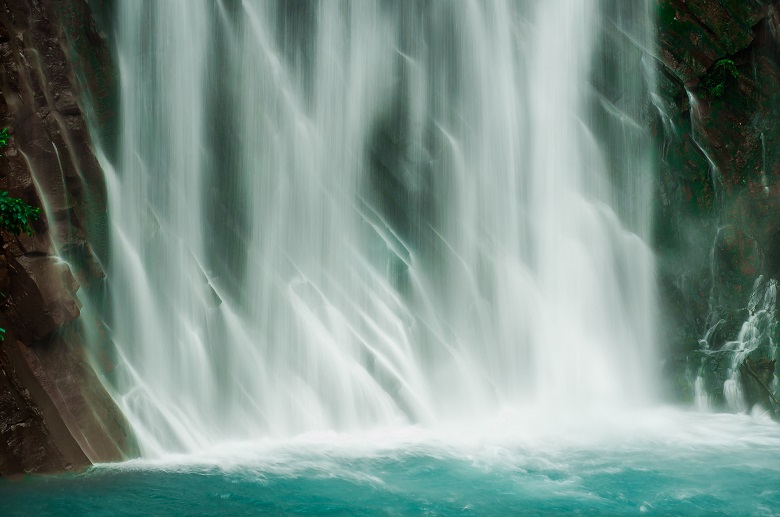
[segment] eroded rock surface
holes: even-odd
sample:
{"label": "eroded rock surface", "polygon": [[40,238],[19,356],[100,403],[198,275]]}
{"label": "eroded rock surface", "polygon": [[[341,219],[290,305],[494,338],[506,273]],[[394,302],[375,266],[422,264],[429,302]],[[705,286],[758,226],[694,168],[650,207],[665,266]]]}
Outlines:
{"label": "eroded rock surface", "polygon": [[0,189],[44,209],[46,215],[34,224],[36,235],[18,237],[2,234],[2,254],[0,258],[0,326],[7,329],[6,340],[0,343],[0,475],[28,472],[49,472],[78,468],[94,462],[116,461],[136,453],[126,422],[92,369],[79,332],[80,296],[88,296],[87,290],[103,277],[98,257],[106,245],[105,187],[102,172],[92,149],[82,109],[94,110],[93,117],[102,127],[112,124],[112,70],[108,55],[85,0],[4,0],[0,2],[0,123],[11,135],[8,146],[0,150]]}

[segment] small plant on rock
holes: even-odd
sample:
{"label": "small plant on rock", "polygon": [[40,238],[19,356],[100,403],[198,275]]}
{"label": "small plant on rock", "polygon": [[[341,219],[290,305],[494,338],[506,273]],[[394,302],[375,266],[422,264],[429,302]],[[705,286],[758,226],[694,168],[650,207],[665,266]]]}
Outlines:
{"label": "small plant on rock", "polygon": [[40,211],[40,209],[31,206],[21,199],[10,197],[6,191],[0,193],[0,231],[8,232],[16,236],[25,233],[32,236],[33,230],[29,223],[38,219]]}
{"label": "small plant on rock", "polygon": [[8,128],[7,127],[2,129],[2,131],[0,131],[0,148],[5,146],[8,145],[8,140],[10,137],[7,132]]}
{"label": "small plant on rock", "polygon": [[722,59],[716,62],[704,80],[704,86],[711,97],[718,98],[724,95],[728,83],[740,77],[739,72],[731,59]]}
{"label": "small plant on rock", "polygon": [[[0,231],[8,232],[16,236],[25,233],[32,236],[33,231],[29,223],[38,219],[40,210],[31,206],[20,198],[16,198],[10,197],[6,191],[0,193]],[[0,148],[5,147],[8,143],[9,136],[7,127],[0,130]]]}

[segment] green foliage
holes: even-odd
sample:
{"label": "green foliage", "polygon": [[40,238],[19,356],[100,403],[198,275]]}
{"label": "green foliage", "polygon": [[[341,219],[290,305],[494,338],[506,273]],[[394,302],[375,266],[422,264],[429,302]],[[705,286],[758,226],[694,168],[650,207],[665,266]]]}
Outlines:
{"label": "green foliage", "polygon": [[40,210],[31,206],[21,199],[10,197],[6,191],[0,194],[0,230],[8,232],[18,236],[23,232],[31,236],[33,231],[29,223],[38,219]]}
{"label": "green foliage", "polygon": [[7,134],[8,127],[2,129],[2,131],[0,131],[0,148],[4,147],[4,146],[8,145],[8,140],[11,136]]}
{"label": "green foliage", "polygon": [[727,84],[733,80],[738,79],[740,75],[733,61],[729,59],[722,59],[716,62],[703,81],[705,87],[712,98],[720,98],[725,92]]}
{"label": "green foliage", "polygon": [[[29,223],[39,218],[40,209],[31,206],[21,199],[11,197],[5,191],[0,194],[0,231],[7,231],[17,236],[24,232],[31,236],[33,231]],[[8,143],[9,136],[7,127],[0,130],[0,148],[5,147]],[[5,341],[6,333],[6,328],[0,327],[0,342]],[[6,294],[0,292],[4,299]]]}

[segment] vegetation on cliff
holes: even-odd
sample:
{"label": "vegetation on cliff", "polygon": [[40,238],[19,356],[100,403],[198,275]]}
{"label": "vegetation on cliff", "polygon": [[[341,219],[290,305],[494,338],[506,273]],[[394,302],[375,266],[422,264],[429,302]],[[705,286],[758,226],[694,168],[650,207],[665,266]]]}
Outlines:
{"label": "vegetation on cliff", "polygon": [[[0,231],[10,233],[17,236],[25,232],[29,237],[33,232],[30,222],[39,219],[40,208],[33,207],[20,198],[15,198],[10,196],[6,190],[0,193]],[[0,148],[4,147],[8,144],[8,140],[10,136],[7,132],[8,128],[4,128],[0,133]]]}
{"label": "vegetation on cliff", "polygon": [[732,81],[738,79],[740,75],[734,63],[731,59],[719,59],[713,66],[711,70],[703,80],[704,85],[710,95],[716,98],[722,97],[725,92],[726,86]]}
{"label": "vegetation on cliff", "polygon": [[8,192],[4,191],[0,193],[0,230],[10,233],[17,236],[23,233],[31,236],[33,232],[30,222],[39,219],[40,208],[33,207],[20,198],[16,198],[9,196]]}
{"label": "vegetation on cliff", "polygon": [[[29,237],[34,232],[30,225],[31,221],[37,220],[40,212],[39,208],[33,207],[23,200],[19,198],[15,198],[10,196],[6,190],[0,193],[0,231],[10,233],[17,236],[25,232]],[[7,127],[0,131],[0,148],[6,146],[10,137]],[[6,332],[5,328],[0,328],[0,341],[4,341]]]}

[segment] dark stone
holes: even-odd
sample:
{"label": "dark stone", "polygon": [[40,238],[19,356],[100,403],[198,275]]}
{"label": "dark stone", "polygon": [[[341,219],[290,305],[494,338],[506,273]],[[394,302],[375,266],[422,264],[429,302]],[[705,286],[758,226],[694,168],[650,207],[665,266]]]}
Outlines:
{"label": "dark stone", "polygon": [[[8,127],[11,137],[0,158],[0,189],[44,209],[41,219],[33,224],[34,236],[0,235],[3,245],[0,257],[0,325],[7,330],[6,340],[0,343],[0,475],[28,472],[50,472],[78,468],[94,462],[117,461],[138,453],[127,423],[97,377],[79,333],[80,297],[92,299],[92,287],[104,277],[96,252],[107,258],[106,194],[103,173],[93,152],[84,113],[89,113],[107,136],[116,118],[114,68],[103,36],[98,31],[85,0],[0,0],[0,127]],[[107,352],[96,349],[95,354],[103,358]]]}
{"label": "dark stone", "polygon": [[[670,354],[690,358],[675,365],[702,364],[711,394],[722,397],[722,383],[731,355],[718,352],[703,358],[696,356],[696,336],[715,353],[726,342],[734,339],[748,316],[748,302],[759,277],[777,279],[780,268],[780,187],[777,182],[780,172],[780,31],[780,2],[755,0],[659,0],[658,78],[657,127],[661,160],[655,238],[658,257],[662,301]],[[725,80],[722,95],[714,95],[707,84],[712,82],[716,62],[725,59],[733,61],[739,76]],[[671,383],[683,373],[679,370],[670,374]]]}
{"label": "dark stone", "polygon": [[67,264],[52,256],[31,256],[27,255],[13,259],[10,265],[11,272],[10,295],[13,305],[9,318],[13,315],[11,323],[21,338],[28,342],[35,342],[47,336],[53,331],[78,317],[81,305],[76,296],[77,284]]}

